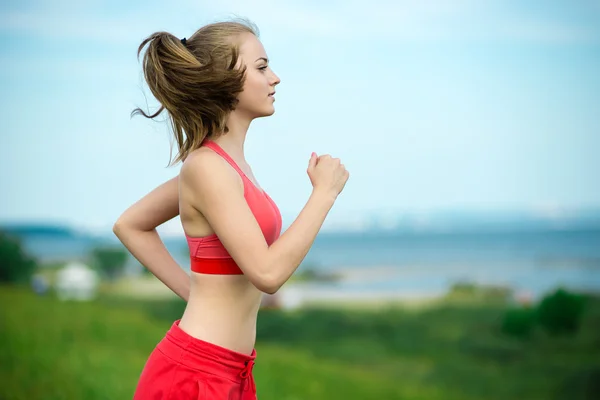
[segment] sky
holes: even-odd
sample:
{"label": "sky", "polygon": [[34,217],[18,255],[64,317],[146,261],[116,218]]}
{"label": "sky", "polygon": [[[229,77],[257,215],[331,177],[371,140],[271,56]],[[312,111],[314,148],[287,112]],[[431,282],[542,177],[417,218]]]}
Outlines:
{"label": "sky", "polygon": [[[312,191],[305,169],[312,151],[340,157],[352,175],[325,223],[325,227],[361,226],[368,218],[458,210],[484,211],[529,210],[533,213],[555,215],[574,208],[600,208],[600,1],[503,1],[471,0],[443,1],[239,1],[37,1],[3,2],[0,6],[0,105],[3,113],[0,135],[0,222],[59,222],[90,231],[107,231],[125,209],[154,187],[178,174],[179,166],[169,167],[171,136],[165,118],[157,122],[129,115],[136,106],[156,108],[157,104],[145,84],[136,51],[142,40],[156,31],[168,31],[179,37],[188,37],[204,24],[237,17],[247,18],[257,24],[272,67],[279,77],[274,116],[253,121],[247,139],[246,156],[259,183],[276,201],[287,225],[293,221]],[[181,232],[177,219],[162,227],[167,234]]]}

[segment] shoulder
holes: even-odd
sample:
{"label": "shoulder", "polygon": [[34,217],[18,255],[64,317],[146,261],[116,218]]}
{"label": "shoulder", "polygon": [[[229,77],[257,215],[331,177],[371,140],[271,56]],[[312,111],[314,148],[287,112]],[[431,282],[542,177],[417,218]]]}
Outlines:
{"label": "shoulder", "polygon": [[236,172],[225,159],[211,149],[206,147],[202,147],[191,152],[182,164],[180,171],[180,175],[181,183],[185,184],[189,184],[195,187],[204,188],[208,186],[212,186],[218,183],[226,185],[230,185],[236,182],[239,178]]}

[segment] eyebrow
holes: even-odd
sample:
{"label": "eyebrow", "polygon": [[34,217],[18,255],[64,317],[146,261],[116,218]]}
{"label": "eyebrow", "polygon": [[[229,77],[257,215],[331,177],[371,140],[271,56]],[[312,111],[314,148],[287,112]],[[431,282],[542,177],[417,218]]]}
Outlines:
{"label": "eyebrow", "polygon": [[266,58],[264,57],[260,57],[254,62],[261,60],[263,60],[268,63],[270,61]]}

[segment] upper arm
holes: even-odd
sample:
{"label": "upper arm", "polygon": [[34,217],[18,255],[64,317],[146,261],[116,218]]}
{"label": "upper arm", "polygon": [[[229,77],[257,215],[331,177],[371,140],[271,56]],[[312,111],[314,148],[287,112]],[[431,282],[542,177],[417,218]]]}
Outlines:
{"label": "upper arm", "polygon": [[206,152],[199,157],[188,158],[185,162],[180,175],[182,188],[189,190],[194,202],[193,206],[202,213],[227,251],[251,282],[260,290],[267,291],[269,287],[268,268],[268,246],[261,229],[245,199],[243,191],[239,184],[239,177],[229,169],[225,161],[216,154]]}
{"label": "upper arm", "polygon": [[127,209],[119,218],[115,225],[124,226],[138,230],[149,231],[170,220],[179,215],[179,177],[177,176],[160,185],[147,194]]}

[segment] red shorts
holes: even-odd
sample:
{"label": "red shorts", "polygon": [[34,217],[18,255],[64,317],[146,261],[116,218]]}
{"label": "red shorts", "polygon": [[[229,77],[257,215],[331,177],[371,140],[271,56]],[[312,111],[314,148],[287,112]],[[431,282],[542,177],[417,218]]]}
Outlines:
{"label": "red shorts", "polygon": [[200,400],[256,400],[256,390],[252,370],[257,355],[254,349],[251,355],[242,354],[190,336],[179,327],[179,320],[177,320],[152,352],[143,369],[134,396],[134,400],[185,400],[189,399]]}

